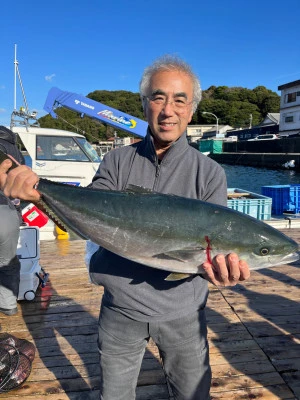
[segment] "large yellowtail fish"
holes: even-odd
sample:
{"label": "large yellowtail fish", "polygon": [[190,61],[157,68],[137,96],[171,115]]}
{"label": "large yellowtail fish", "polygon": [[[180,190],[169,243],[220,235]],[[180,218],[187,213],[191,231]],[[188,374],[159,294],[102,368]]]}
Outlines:
{"label": "large yellowtail fish", "polygon": [[[201,264],[206,261],[211,261],[215,255],[235,252],[250,265],[250,269],[255,270],[293,262],[299,259],[297,242],[264,222],[229,208],[198,200],[171,195],[156,193],[137,187],[131,187],[125,191],[112,191],[73,186],[40,179],[37,190],[41,193],[41,200],[35,204],[49,215],[60,228],[71,230],[84,239],[89,239],[95,243],[123,257],[151,267],[172,272],[170,279],[180,279],[190,274],[204,273]],[[0,152],[0,162],[9,157]]]}

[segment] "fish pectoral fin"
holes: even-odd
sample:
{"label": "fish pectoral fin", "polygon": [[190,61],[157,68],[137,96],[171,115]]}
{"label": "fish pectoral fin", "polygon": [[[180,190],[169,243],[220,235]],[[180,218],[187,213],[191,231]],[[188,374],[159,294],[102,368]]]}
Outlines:
{"label": "fish pectoral fin", "polygon": [[188,262],[196,259],[199,258],[199,253],[201,253],[205,250],[201,247],[197,247],[195,248],[184,248],[179,250],[175,250],[163,253],[157,254],[153,256],[154,258],[174,260],[182,262]]}
{"label": "fish pectoral fin", "polygon": [[[126,187],[125,192],[135,194],[152,194],[163,195],[163,194],[156,191],[151,190],[153,189],[143,187],[141,186],[130,184]],[[178,196],[171,194],[168,193],[168,196],[177,197],[179,197]]]}
{"label": "fish pectoral fin", "polygon": [[191,274],[177,273],[172,273],[168,275],[164,280],[169,281],[176,281],[180,280],[185,279],[191,276]]}

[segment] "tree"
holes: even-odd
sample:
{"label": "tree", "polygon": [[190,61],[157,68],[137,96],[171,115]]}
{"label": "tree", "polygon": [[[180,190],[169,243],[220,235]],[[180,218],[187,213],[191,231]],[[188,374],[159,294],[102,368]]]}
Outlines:
{"label": "tree", "polygon": [[[212,86],[204,90],[202,100],[192,118],[191,124],[215,123],[215,119],[211,116],[202,114],[202,111],[211,112],[218,116],[220,125],[230,125],[235,128],[242,127],[248,127],[250,123],[250,114],[252,114],[252,124],[255,125],[259,124],[269,112],[279,112],[280,106],[280,98],[277,93],[271,91],[263,86],[259,86],[252,90],[240,87]],[[89,141],[93,142],[113,136],[116,130],[119,137],[129,136],[128,134],[120,129],[109,128],[99,121],[86,116],[82,119],[78,113],[63,108],[56,109],[59,119],[53,119],[50,115],[40,118],[39,121],[42,127],[55,128],[78,132],[85,135]],[[144,119],[141,101],[139,94],[121,90],[117,91],[96,90],[86,95],[91,99],[141,119]]]}

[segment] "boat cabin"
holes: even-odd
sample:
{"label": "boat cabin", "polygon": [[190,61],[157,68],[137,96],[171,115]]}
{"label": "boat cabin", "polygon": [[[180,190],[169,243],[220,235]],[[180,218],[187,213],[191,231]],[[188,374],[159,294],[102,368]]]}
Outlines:
{"label": "boat cabin", "polygon": [[11,128],[18,136],[25,148],[31,160],[31,168],[40,177],[59,182],[71,184],[78,186],[86,186],[90,183],[98,168],[101,160],[95,150],[83,135],[58,129],[52,129],[28,126],[26,127],[15,126]]}

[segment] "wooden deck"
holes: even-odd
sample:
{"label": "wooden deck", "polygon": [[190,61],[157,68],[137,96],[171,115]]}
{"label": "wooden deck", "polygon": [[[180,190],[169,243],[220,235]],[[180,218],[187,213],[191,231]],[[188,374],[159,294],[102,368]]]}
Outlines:
{"label": "wooden deck", "polygon": [[[299,289],[300,263],[253,272],[250,280],[233,288],[219,290],[211,285],[207,311],[209,331],[210,352],[213,375],[211,394],[213,400],[270,399],[300,399],[300,324]],[[86,269],[83,261],[84,241],[55,240],[57,241],[41,241],[41,264],[50,275],[50,280],[44,289],[39,289],[33,302],[19,301],[19,314],[9,317],[0,314],[1,331],[10,333],[20,338],[25,338],[35,343],[37,350],[31,375],[21,388],[1,395],[3,399],[46,400],[93,400],[99,398],[99,371],[96,341],[98,312],[103,289],[89,283]],[[137,388],[137,400],[155,400],[172,399],[167,386],[155,345],[150,343],[144,358]],[[300,229],[284,230],[290,236],[300,242]]]}

